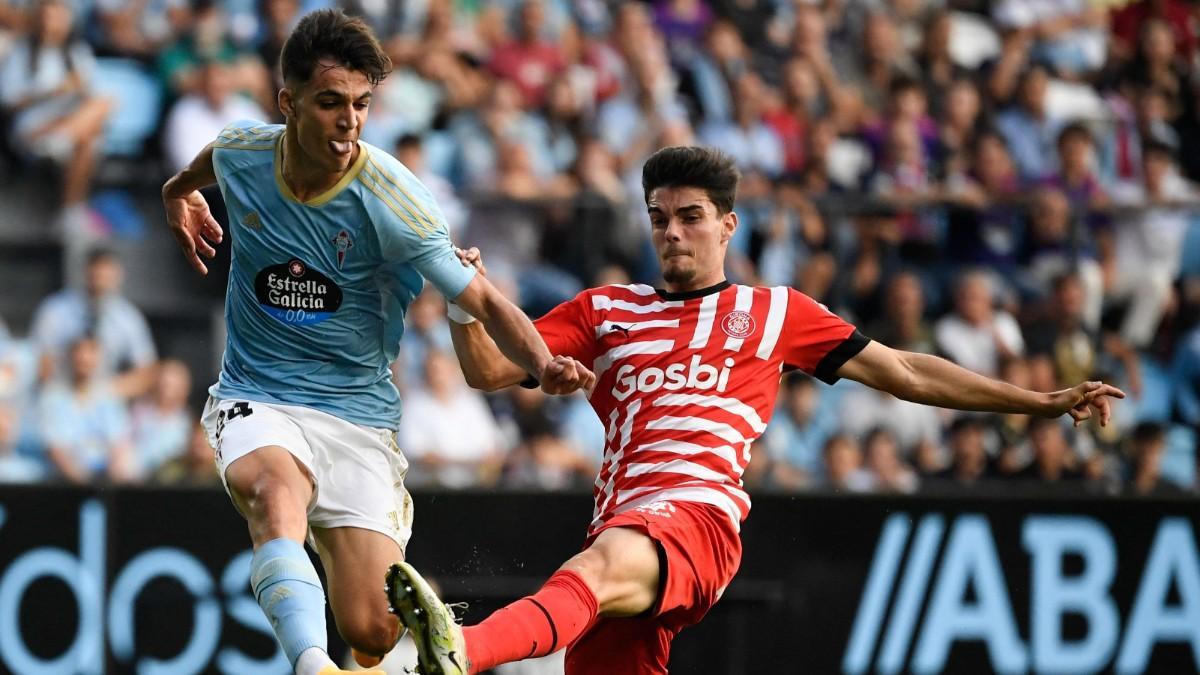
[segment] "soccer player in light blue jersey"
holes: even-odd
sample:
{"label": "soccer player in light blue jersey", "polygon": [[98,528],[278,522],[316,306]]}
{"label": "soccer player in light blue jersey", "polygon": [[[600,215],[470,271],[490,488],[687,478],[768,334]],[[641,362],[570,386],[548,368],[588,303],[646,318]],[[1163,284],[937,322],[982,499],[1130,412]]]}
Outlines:
{"label": "soccer player in light blue jersey", "polygon": [[163,199],[171,229],[190,264],[202,274],[224,234],[198,190],[217,182],[228,208],[233,251],[226,303],[228,338],[219,381],[212,388],[203,419],[231,500],[246,519],[255,550],[251,568],[252,590],[298,675],[341,673],[326,652],[325,593],[302,545],[306,540],[317,552],[328,576],[330,604],[339,630],[363,665],[373,665],[394,646],[400,628],[379,588],[389,565],[402,557],[411,529],[411,502],[402,482],[408,464],[394,442],[401,404],[387,366],[396,355],[406,309],[426,280],[487,327],[507,356],[537,378],[548,393],[566,393],[593,383],[594,375],[570,357],[553,357],[528,319],[480,275],[458,263],[440,211],[423,185],[393,157],[359,140],[374,88],[388,73],[391,63],[366,25],[333,9],[305,15],[284,45],[281,58],[285,87],[277,96],[286,124],[236,123],[226,128],[190,165],[163,185]]}

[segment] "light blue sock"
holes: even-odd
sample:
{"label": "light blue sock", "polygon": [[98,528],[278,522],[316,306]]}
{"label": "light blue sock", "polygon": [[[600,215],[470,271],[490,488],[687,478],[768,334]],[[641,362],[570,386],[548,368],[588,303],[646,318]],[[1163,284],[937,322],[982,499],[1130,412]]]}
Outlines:
{"label": "light blue sock", "polygon": [[251,563],[251,587],[260,606],[268,618],[289,661],[294,667],[300,654],[312,646],[327,652],[327,638],[325,612],[325,595],[316,571],[302,545],[296,542],[282,538],[267,542],[257,549]]}

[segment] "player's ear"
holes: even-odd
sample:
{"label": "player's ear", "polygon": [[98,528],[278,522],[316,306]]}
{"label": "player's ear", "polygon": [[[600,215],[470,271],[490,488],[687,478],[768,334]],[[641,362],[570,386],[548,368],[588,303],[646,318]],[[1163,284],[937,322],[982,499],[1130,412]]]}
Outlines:
{"label": "player's ear", "polygon": [[731,239],[738,225],[738,218],[736,213],[732,210],[722,217],[720,243],[726,243]]}
{"label": "player's ear", "polygon": [[291,88],[284,87],[279,90],[277,97],[277,104],[281,112],[285,117],[290,119],[293,115],[295,102]]}

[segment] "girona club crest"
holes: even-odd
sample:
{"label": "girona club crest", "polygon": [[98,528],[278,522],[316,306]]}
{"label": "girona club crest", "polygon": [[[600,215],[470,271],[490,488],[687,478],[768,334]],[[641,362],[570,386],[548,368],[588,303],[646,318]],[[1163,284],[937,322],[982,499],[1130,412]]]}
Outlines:
{"label": "girona club crest", "polygon": [[753,334],[755,330],[755,321],[751,314],[745,311],[739,310],[735,310],[726,315],[721,323],[722,330],[730,337],[738,339],[743,339]]}
{"label": "girona club crest", "polygon": [[341,230],[330,242],[336,247],[338,268],[341,269],[347,253],[354,245],[350,236],[346,230]]}

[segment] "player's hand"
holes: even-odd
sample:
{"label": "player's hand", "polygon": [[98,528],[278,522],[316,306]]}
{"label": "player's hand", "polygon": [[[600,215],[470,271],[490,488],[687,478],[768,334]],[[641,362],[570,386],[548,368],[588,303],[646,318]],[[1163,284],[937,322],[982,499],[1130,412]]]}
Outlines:
{"label": "player's hand", "polygon": [[207,275],[208,269],[200,257],[211,259],[217,254],[213,245],[222,242],[224,232],[213,216],[205,199],[199,191],[194,191],[183,197],[163,197],[164,204],[170,229],[181,249],[185,258],[194,269],[203,275]]}
{"label": "player's hand", "polygon": [[480,275],[486,276],[487,271],[482,261],[480,250],[476,247],[466,249],[455,247],[455,253],[464,267],[474,266]]}
{"label": "player's hand", "polygon": [[557,356],[546,365],[539,378],[541,388],[545,393],[555,395],[566,395],[581,389],[590,394],[596,383],[596,378],[595,374],[578,361],[570,357],[564,356]]}
{"label": "player's hand", "polygon": [[1050,412],[1053,417],[1066,413],[1070,415],[1074,421],[1074,426],[1078,427],[1093,416],[1093,410],[1100,415],[1100,426],[1106,426],[1111,417],[1111,404],[1109,398],[1125,399],[1125,393],[1116,387],[1097,381],[1088,381],[1071,388],[1052,393]]}

